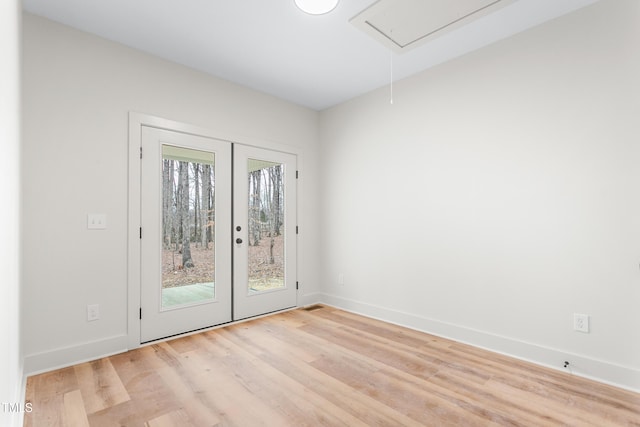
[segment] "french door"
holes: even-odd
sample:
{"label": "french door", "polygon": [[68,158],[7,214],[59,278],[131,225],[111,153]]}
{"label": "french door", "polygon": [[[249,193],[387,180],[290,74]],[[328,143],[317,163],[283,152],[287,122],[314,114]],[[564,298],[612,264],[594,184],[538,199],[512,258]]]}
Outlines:
{"label": "french door", "polygon": [[296,272],[296,157],[290,154],[235,144],[234,149],[234,253],[234,291],[233,296],[235,320],[241,319],[295,306],[297,297]]}
{"label": "french door", "polygon": [[296,306],[296,208],[295,155],[255,148],[205,137],[142,126],[141,193],[141,343]]}

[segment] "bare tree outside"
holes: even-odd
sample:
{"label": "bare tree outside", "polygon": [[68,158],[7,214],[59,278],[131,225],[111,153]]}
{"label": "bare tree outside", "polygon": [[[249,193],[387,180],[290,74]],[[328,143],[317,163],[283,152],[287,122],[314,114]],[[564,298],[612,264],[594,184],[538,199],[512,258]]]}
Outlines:
{"label": "bare tree outside", "polygon": [[[215,165],[212,153],[174,147],[168,147],[162,161],[162,181],[163,185],[162,204],[162,289],[201,284],[215,284]],[[282,164],[249,159],[248,178],[248,271],[249,291],[263,291],[284,286],[284,191],[283,182],[284,168]]]}
{"label": "bare tree outside", "polygon": [[283,228],[284,220],[283,216],[284,208],[284,190],[282,177],[284,172],[284,165],[277,163],[249,159],[248,183],[249,193],[249,230],[248,234],[250,238],[249,257],[249,291],[260,291],[284,287],[284,232]]}
{"label": "bare tree outside", "polygon": [[[162,262],[162,287],[167,288],[206,283],[211,284],[215,282],[215,214],[214,210],[215,200],[215,177],[214,154],[175,147],[165,146],[167,151],[162,161],[163,201],[162,225],[163,239]],[[208,156],[208,161],[190,161],[184,157],[189,155],[204,159]]]}

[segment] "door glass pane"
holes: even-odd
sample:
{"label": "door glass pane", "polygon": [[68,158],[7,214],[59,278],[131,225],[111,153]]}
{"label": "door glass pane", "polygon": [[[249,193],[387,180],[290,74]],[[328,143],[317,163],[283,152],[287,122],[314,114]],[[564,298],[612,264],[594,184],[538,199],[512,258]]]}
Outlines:
{"label": "door glass pane", "polygon": [[162,308],[169,308],[186,304],[193,304],[211,300],[215,298],[215,161],[215,153],[167,145],[162,145]]}
{"label": "door glass pane", "polygon": [[249,294],[284,288],[284,252],[284,189],[283,184],[284,168],[283,164],[253,159],[248,159],[248,189],[249,193],[248,216],[248,290]]}

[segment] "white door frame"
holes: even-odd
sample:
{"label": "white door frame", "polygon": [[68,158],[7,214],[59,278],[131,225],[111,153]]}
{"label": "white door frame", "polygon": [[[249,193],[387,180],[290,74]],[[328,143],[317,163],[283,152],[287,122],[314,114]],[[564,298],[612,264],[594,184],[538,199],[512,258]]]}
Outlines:
{"label": "white door frame", "polygon": [[[128,305],[127,334],[128,350],[140,347],[140,322],[139,313],[141,302],[141,258],[140,226],[141,208],[141,184],[140,180],[141,172],[140,152],[141,142],[141,128],[145,126],[217,139],[245,145],[293,154],[297,156],[297,171],[303,171],[303,152],[301,148],[261,139],[235,135],[231,135],[227,133],[137,112],[129,112],[128,197],[128,221],[127,232],[128,248],[127,259]],[[297,207],[299,228],[296,262],[297,266],[297,280],[301,283],[302,273],[302,266],[300,260],[300,254],[304,225]],[[302,189],[304,173],[300,172],[300,177],[297,183],[297,206],[302,206]]]}

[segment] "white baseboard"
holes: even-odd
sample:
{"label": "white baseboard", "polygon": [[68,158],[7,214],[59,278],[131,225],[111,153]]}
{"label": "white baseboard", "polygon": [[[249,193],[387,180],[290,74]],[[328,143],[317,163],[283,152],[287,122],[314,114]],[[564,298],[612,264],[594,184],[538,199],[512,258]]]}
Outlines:
{"label": "white baseboard", "polygon": [[403,312],[333,295],[323,293],[313,295],[318,297],[314,302],[321,302],[348,311],[449,339],[554,369],[565,371],[562,365],[565,360],[570,360],[571,372],[575,375],[636,392],[640,392],[640,370],[628,367],[621,366],[582,355],[575,354],[522,341],[431,319],[415,314]]}
{"label": "white baseboard", "polygon": [[304,295],[299,295],[298,298],[298,307],[303,307],[319,303],[321,300],[323,294],[316,292]]}
{"label": "white baseboard", "polygon": [[24,375],[25,377],[93,360],[109,356],[127,351],[128,335],[120,335],[97,341],[89,342],[35,354],[25,356],[24,363]]}

